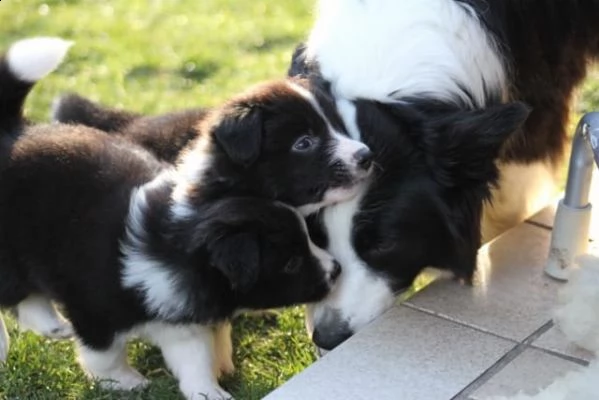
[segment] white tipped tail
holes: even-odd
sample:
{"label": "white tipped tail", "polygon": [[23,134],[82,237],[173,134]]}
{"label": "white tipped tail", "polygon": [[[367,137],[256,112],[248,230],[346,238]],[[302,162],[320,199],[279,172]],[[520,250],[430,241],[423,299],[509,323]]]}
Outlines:
{"label": "white tipped tail", "polygon": [[8,51],[6,56],[6,60],[10,70],[18,79],[27,82],[36,82],[57,68],[62,61],[73,42],[53,37],[36,37],[18,41],[13,44]]}

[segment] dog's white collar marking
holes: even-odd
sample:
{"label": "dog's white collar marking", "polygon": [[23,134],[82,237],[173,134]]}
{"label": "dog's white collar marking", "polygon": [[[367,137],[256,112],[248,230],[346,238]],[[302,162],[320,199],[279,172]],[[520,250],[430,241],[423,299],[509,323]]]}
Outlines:
{"label": "dog's white collar marking", "polygon": [[171,197],[172,201],[171,212],[175,220],[182,220],[192,215],[195,212],[189,202],[189,191],[192,186],[200,184],[204,174],[210,167],[212,163],[212,159],[205,149],[209,144],[207,139],[201,139],[195,146],[186,150],[180,162],[177,167],[177,171],[174,190]]}
{"label": "dog's white collar marking", "polygon": [[308,309],[308,318],[310,322],[318,326],[328,310],[333,309],[338,311],[343,319],[355,331],[361,328],[394,304],[395,297],[385,279],[372,273],[366,264],[360,258],[354,249],[352,240],[353,224],[353,219],[359,208],[364,191],[352,200],[328,207],[323,210],[323,220],[329,239],[328,250],[341,265],[343,271],[336,286],[328,297],[323,301],[315,304]]}
{"label": "dog's white collar marking", "polygon": [[160,175],[152,181],[132,191],[128,216],[126,222],[126,238],[121,244],[123,268],[122,275],[122,283],[125,288],[133,288],[139,290],[144,295],[144,304],[149,312],[153,312],[166,319],[179,317],[185,314],[189,308],[187,296],[180,289],[179,277],[175,274],[160,261],[149,255],[146,241],[147,235],[144,218],[148,208],[147,191],[153,189],[167,181],[173,179],[172,171],[167,171]]}
{"label": "dog's white collar marking", "polygon": [[[496,45],[484,28],[471,7],[453,0],[320,0],[317,19],[308,41],[306,53],[307,59],[317,62],[325,78],[331,82],[334,97],[347,99],[364,98],[387,101],[409,96],[424,96],[449,101],[455,100],[456,96],[472,107],[484,107],[488,89],[505,90],[507,80],[506,69]],[[464,93],[463,87],[471,94]]]}

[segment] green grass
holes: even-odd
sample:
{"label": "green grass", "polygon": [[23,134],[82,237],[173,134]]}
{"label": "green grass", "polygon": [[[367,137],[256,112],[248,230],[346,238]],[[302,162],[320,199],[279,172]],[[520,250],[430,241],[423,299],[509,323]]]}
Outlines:
{"label": "green grass", "polygon": [[[26,113],[35,121],[47,121],[52,98],[65,91],[75,91],[108,104],[149,113],[156,113],[185,107],[213,105],[259,81],[284,76],[293,47],[307,32],[312,19],[313,0],[103,0],[2,0],[0,4],[0,49],[15,40],[36,35],[62,36],[76,42],[60,69],[40,82],[27,102]],[[158,349],[141,342],[134,342],[129,351],[132,364],[153,381],[151,386],[141,393],[127,394],[102,391],[86,380],[76,363],[71,342],[51,342],[29,333],[19,334],[13,322],[9,321],[12,346],[7,364],[0,368],[0,399],[107,399],[180,399],[175,380],[165,368]],[[234,324],[236,375],[223,381],[223,385],[240,400],[260,398],[314,361],[315,352],[305,333],[302,309],[296,308],[263,316],[250,316],[237,319]]]}
{"label": "green grass", "polygon": [[[149,113],[154,113],[192,106],[210,106],[259,81],[283,76],[293,47],[307,32],[311,22],[313,0],[46,0],[2,0],[0,4],[0,47],[4,48],[12,41],[34,35],[57,35],[76,41],[63,67],[37,85],[27,104],[27,114],[35,121],[46,121],[53,96],[66,91],[75,91],[108,104]],[[130,358],[135,367],[152,380],[151,387],[140,393],[126,394],[100,391],[93,382],[87,381],[76,364],[71,343],[48,341],[30,333],[18,334],[13,322],[9,321],[12,344],[9,360],[0,370],[0,399],[45,400],[180,399],[175,381],[165,368],[159,350],[142,342],[134,342],[130,349]],[[224,386],[240,399],[259,399],[314,361],[316,355],[303,327],[303,311],[297,308],[264,316],[240,317],[234,324],[236,375],[224,381]],[[574,126],[580,112],[599,109],[599,76],[594,74],[582,91],[581,101],[572,122]]]}

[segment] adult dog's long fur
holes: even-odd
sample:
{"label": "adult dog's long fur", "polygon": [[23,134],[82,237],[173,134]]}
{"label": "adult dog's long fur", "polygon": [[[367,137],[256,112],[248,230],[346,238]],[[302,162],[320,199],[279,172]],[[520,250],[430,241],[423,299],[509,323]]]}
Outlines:
{"label": "adult dog's long fur", "polygon": [[[428,265],[449,269],[468,281],[474,271],[478,247],[543,206],[552,195],[554,177],[561,162],[566,142],[566,125],[572,92],[585,76],[588,63],[599,55],[599,0],[321,0],[316,21],[306,43],[297,48],[288,74],[309,77],[333,94],[349,136],[363,141],[371,147],[382,170],[375,183],[358,200],[324,210],[320,215],[321,241],[342,263],[345,273],[337,292],[310,312],[316,342],[327,349],[335,346],[393,304],[394,292],[409,284],[420,270]],[[513,102],[523,102],[531,108],[529,117]]]}

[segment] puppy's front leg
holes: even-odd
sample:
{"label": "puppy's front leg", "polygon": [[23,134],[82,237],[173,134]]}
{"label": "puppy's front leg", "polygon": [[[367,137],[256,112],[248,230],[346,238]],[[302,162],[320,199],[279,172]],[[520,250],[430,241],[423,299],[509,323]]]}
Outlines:
{"label": "puppy's front leg", "polygon": [[235,369],[233,361],[233,349],[231,337],[232,326],[230,322],[222,322],[215,326],[214,331],[215,364],[215,372],[218,379],[223,374],[232,374]]}
{"label": "puppy's front leg", "polygon": [[91,348],[79,342],[79,361],[82,366],[88,375],[95,379],[101,380],[100,384],[103,388],[115,390],[131,390],[145,387],[149,382],[137,371],[127,363],[126,340],[126,336],[121,335],[116,337],[111,345],[107,349],[99,350]]}
{"label": "puppy's front leg", "polygon": [[161,348],[162,353],[167,365],[178,380],[180,389],[187,400],[221,400],[232,399],[232,396],[220,387],[214,374],[213,367],[215,361],[214,342],[214,335],[211,327],[196,325],[173,325],[158,323],[147,324],[143,333],[152,341]]}

